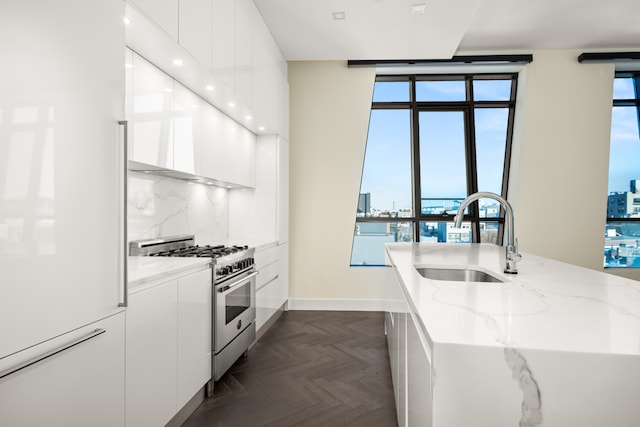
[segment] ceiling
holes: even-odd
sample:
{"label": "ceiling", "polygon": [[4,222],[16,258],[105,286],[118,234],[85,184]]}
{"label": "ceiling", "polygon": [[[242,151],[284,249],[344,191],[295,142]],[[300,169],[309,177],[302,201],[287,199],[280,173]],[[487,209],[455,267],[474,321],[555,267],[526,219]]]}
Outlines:
{"label": "ceiling", "polygon": [[[287,60],[446,59],[456,54],[467,54],[475,52],[506,51],[525,53],[537,49],[615,49],[640,50],[640,1],[636,0],[480,0],[254,0]],[[334,13],[343,13],[345,19],[334,19]],[[423,13],[411,9],[424,7]]]}

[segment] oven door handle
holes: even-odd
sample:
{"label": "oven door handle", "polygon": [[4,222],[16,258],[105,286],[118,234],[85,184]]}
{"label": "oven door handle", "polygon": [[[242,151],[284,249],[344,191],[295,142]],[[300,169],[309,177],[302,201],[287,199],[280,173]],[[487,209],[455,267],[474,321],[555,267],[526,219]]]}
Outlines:
{"label": "oven door handle", "polygon": [[220,293],[223,293],[228,291],[234,288],[244,284],[247,280],[251,279],[257,275],[259,271],[256,271],[244,277],[240,280],[236,281],[235,283],[230,285],[224,286],[216,290]]}

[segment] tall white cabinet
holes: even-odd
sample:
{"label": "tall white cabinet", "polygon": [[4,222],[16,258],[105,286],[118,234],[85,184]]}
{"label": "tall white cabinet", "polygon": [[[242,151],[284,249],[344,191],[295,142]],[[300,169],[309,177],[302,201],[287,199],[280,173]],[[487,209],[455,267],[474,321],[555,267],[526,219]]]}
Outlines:
{"label": "tall white cabinet", "polygon": [[[119,121],[124,119],[124,3],[120,0],[89,2],[78,0],[7,0],[0,3],[0,53],[7,61],[0,71],[0,302],[0,425],[124,425],[124,325],[121,304],[124,298],[124,264],[125,246],[121,210],[124,204],[123,183],[123,152],[124,130]],[[17,371],[25,361],[40,360]],[[61,349],[60,353],[46,358],[51,349]],[[94,336],[94,330],[105,331]]]}

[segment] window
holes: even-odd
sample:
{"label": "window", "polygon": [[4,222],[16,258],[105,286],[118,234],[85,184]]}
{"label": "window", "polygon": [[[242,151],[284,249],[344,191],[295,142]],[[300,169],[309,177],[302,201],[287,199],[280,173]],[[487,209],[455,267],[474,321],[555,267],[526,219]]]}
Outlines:
{"label": "window", "polygon": [[640,165],[637,161],[640,157],[640,73],[618,72],[615,76],[614,82],[609,167],[607,213],[607,220],[605,232],[604,267],[640,267],[640,206]]}
{"label": "window", "polygon": [[384,242],[500,242],[503,234],[503,213],[497,202],[483,198],[468,208],[461,230],[453,228],[453,217],[465,196],[478,191],[489,191],[506,197],[516,90],[517,74],[429,75],[376,76],[355,226],[351,260],[353,266],[384,265]]}

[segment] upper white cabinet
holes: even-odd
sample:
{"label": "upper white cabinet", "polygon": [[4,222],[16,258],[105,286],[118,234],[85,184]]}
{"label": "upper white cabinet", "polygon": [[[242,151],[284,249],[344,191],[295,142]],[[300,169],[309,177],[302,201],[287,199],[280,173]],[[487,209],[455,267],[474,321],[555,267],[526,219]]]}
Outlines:
{"label": "upper white cabinet", "polygon": [[256,114],[268,129],[283,136],[288,139],[288,105],[289,89],[287,79],[287,64],[269,30],[256,9],[254,17],[253,50],[253,88],[252,107]]}
{"label": "upper white cabinet", "polygon": [[235,75],[236,53],[235,41],[236,27],[236,0],[213,0],[212,49],[212,72],[231,92],[235,93]]}
{"label": "upper white cabinet", "polygon": [[256,179],[255,165],[256,147],[256,136],[232,120],[227,116],[212,106],[205,103],[202,110],[203,130],[202,154],[200,163],[201,169],[201,175],[248,187],[254,187]]}
{"label": "upper white cabinet", "polygon": [[179,14],[179,0],[127,0],[136,6],[161,28],[170,35],[173,40],[178,40],[178,34],[179,22],[178,18]]}
{"label": "upper white cabinet", "polygon": [[[252,0],[164,0],[157,2],[150,0],[128,0],[133,4],[126,9],[131,18],[127,30],[127,43],[129,47],[245,127],[255,133],[278,134],[288,138],[288,99],[287,64],[269,30]],[[167,10],[175,10],[175,30],[171,28],[174,21],[167,18]],[[183,66],[176,66],[173,61],[179,57],[183,62]]]}
{"label": "upper white cabinet", "polygon": [[177,171],[217,181],[221,184],[234,185],[251,188],[255,186],[256,164],[255,160],[256,138],[254,134],[208,103],[189,89],[176,81],[138,55],[133,52],[132,65],[129,72],[133,77],[127,79],[131,84],[127,86],[127,96],[132,107],[128,109],[132,126],[129,160],[173,171]]}
{"label": "upper white cabinet", "polygon": [[129,119],[132,129],[132,138],[129,144],[129,159],[148,164],[172,169],[174,163],[173,130],[173,118],[174,98],[173,79],[145,60],[138,55],[134,54],[131,68],[132,78],[132,85],[127,87],[127,96],[131,98],[132,115]]}
{"label": "upper white cabinet", "polygon": [[208,69],[212,69],[213,37],[213,0],[179,0],[179,33],[178,42]]}
{"label": "upper white cabinet", "polygon": [[235,93],[238,100],[252,108],[253,80],[253,41],[254,13],[257,13],[256,8],[252,0],[236,0],[236,15],[235,38],[236,59],[235,66]]}
{"label": "upper white cabinet", "polygon": [[174,82],[173,135],[174,162],[172,169],[193,174],[200,174],[200,161],[201,149],[203,141],[202,112],[204,104],[203,100],[181,84]]}

